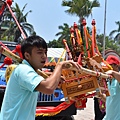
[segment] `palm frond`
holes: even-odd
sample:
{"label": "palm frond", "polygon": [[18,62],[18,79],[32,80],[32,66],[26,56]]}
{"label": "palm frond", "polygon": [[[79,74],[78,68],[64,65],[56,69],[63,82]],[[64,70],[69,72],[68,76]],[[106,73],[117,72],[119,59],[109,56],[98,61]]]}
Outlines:
{"label": "palm frond", "polygon": [[[12,9],[16,18],[18,21],[22,29],[26,36],[28,36],[30,34],[35,34],[36,32],[34,30],[33,24],[32,26],[30,23],[27,23],[27,17],[30,12],[33,12],[30,10],[26,13],[24,15],[24,11],[27,5],[26,3],[23,8],[22,7],[22,11],[20,8],[18,4],[16,3],[15,2],[15,6],[12,7]],[[2,35],[5,36],[5,35],[8,36],[10,35],[15,36],[13,37],[15,41],[20,38],[21,38],[21,33],[16,23],[9,12],[9,10],[6,14],[7,17],[4,18],[6,18],[4,22],[4,24],[8,25],[9,29],[5,31],[6,32]],[[9,14],[9,18],[8,16]]]}
{"label": "palm frond", "polygon": [[114,40],[120,43],[120,33],[119,33],[115,36]]}
{"label": "palm frond", "polygon": [[61,5],[67,7],[68,7],[68,9],[64,11],[67,13],[71,15],[75,15],[79,17],[80,18],[89,17],[89,15],[92,15],[92,9],[95,7],[99,7],[100,6],[100,2],[99,4],[98,0],[91,1],[87,0],[71,0],[73,1],[68,0],[64,0],[64,2],[63,0]]}
{"label": "palm frond", "polygon": [[110,32],[109,36],[113,36],[116,32],[117,34],[117,30],[114,30]]}

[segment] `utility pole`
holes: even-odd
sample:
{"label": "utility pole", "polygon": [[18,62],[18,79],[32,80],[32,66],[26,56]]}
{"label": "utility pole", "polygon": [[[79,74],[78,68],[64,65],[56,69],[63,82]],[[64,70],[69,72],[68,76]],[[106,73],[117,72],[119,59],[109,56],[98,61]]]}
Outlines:
{"label": "utility pole", "polygon": [[105,4],[104,17],[104,33],[103,46],[103,59],[105,55],[105,44],[106,32],[106,12],[107,4],[107,0],[105,0]]}

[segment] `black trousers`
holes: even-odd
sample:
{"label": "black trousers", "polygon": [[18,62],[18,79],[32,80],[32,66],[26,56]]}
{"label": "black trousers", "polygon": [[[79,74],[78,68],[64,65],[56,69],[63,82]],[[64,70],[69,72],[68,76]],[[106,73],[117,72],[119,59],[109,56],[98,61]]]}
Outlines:
{"label": "black trousers", "polygon": [[1,109],[2,103],[5,91],[5,89],[1,89],[0,87],[0,111]]}
{"label": "black trousers", "polygon": [[95,120],[102,120],[104,117],[106,113],[104,113],[106,112],[102,113],[99,107],[99,105],[98,98],[95,98],[94,96],[94,110],[95,116]]}

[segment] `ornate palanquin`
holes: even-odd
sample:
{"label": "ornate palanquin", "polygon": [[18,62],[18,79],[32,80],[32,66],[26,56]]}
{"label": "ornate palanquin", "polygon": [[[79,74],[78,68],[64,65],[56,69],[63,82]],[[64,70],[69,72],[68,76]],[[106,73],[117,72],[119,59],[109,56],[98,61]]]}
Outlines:
{"label": "ornate palanquin", "polygon": [[98,96],[103,93],[107,95],[107,96],[110,95],[107,86],[106,82],[108,79],[112,79],[109,77],[111,76],[107,77],[101,75],[108,70],[112,69],[112,68],[103,58],[99,51],[96,41],[96,33],[95,20],[92,21],[92,34],[90,35],[86,27],[86,21],[84,18],[83,23],[84,37],[81,37],[81,34],[76,23],[74,23],[74,24],[70,31],[71,32],[71,36],[70,40],[72,48],[71,46],[70,50],[67,44],[67,40],[64,39],[63,42],[65,46],[68,55],[68,59],[77,62],[81,65],[81,71],[80,73],[76,72],[78,71],[72,70],[72,66],[69,70],[67,69],[62,71],[62,75],[65,77],[65,81],[62,85],[62,88],[66,101],[73,100],[75,100],[76,104],[76,107],[81,108],[85,107],[86,105],[85,101],[87,97],[96,96],[94,95]]}

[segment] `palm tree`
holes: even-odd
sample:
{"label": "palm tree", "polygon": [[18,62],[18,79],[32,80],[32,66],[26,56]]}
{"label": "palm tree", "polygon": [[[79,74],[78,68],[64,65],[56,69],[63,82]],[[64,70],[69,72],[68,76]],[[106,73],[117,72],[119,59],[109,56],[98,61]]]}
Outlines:
{"label": "palm tree", "polygon": [[[105,37],[106,46],[105,44],[105,49],[110,49],[114,50],[119,53],[120,52],[119,45],[116,43],[115,43],[113,39],[112,39],[108,36]],[[104,34],[97,34],[96,37],[98,47],[100,52],[104,51],[103,50],[103,42]]]}
{"label": "palm tree", "polygon": [[[34,34],[36,34],[34,30],[34,29],[33,25],[29,24],[27,21],[27,17],[30,12],[32,12],[31,10],[24,14],[23,13],[27,5],[26,3],[23,8],[21,9],[23,10],[20,9],[17,3],[15,3],[15,7],[12,7],[12,11],[13,11],[15,16],[23,31],[26,36]],[[15,42],[17,42],[21,40],[22,38],[21,33],[14,19],[15,18],[10,17],[13,15],[9,14],[11,13],[7,11],[6,16],[4,16],[5,19],[3,23],[2,22],[3,26],[5,23],[8,27],[8,29],[3,33],[2,37],[7,36],[8,36],[9,39],[9,36],[13,36]]]}
{"label": "palm tree", "polygon": [[68,8],[65,12],[71,15],[75,15],[79,17],[80,28],[82,40],[83,38],[83,27],[82,23],[83,19],[87,17],[88,18],[90,14],[92,17],[92,9],[96,7],[99,7],[100,6],[100,2],[99,4],[98,0],[92,0],[94,1],[86,0],[63,0],[62,2],[62,6],[66,6],[65,7],[67,6]]}
{"label": "palm tree", "polygon": [[64,47],[63,43],[62,45],[60,41],[53,39],[55,40],[49,41],[48,46],[50,48],[64,48]]}
{"label": "palm tree", "polygon": [[68,24],[66,23],[64,23],[62,27],[62,25],[58,26],[59,31],[60,30],[62,30],[55,35],[55,36],[59,36],[58,41],[62,43],[60,44],[64,44],[62,42],[63,39],[66,39],[69,45],[70,37],[70,28]]}
{"label": "palm tree", "polygon": [[120,21],[116,21],[118,22],[115,22],[118,27],[118,29],[116,30],[112,30],[109,35],[111,37],[116,33],[117,33],[114,38],[114,40],[116,43],[117,41],[119,45],[120,43]]}
{"label": "palm tree", "polygon": [[54,39],[53,41],[49,41],[48,46],[49,47],[63,48],[64,48],[64,45],[62,41],[64,39],[68,40],[67,41],[68,46],[70,46],[70,27],[67,23],[63,23],[63,25],[58,26],[58,29],[61,31],[55,34],[57,35],[54,36],[58,36],[58,39],[56,40]]}
{"label": "palm tree", "polygon": [[96,0],[91,1],[89,0],[63,0],[62,2],[62,6],[66,6],[69,7],[68,10],[64,11],[67,13],[71,15],[75,15],[79,17],[79,22],[82,22],[83,18],[88,17],[90,16],[88,15],[92,15],[92,9],[95,7],[99,7],[100,5],[100,3]]}

